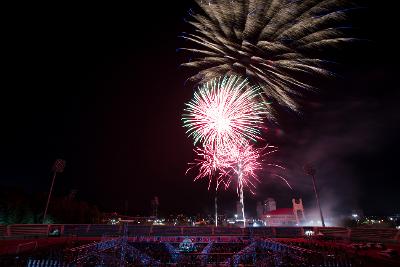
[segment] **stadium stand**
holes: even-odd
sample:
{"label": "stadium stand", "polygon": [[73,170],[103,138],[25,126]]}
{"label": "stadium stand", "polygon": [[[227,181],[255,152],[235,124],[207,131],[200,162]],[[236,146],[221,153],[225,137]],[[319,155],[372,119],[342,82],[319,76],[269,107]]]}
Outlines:
{"label": "stadium stand", "polygon": [[107,235],[117,235],[121,233],[121,229],[120,225],[115,225],[97,224],[92,224],[87,230],[87,235],[92,236],[101,236],[106,234]]}
{"label": "stadium stand", "polygon": [[[254,236],[270,237],[274,237],[275,235],[273,228],[267,227],[256,227],[251,229],[253,237]],[[248,230],[247,228],[246,230]]]}
{"label": "stadium stand", "polygon": [[[174,240],[179,240],[175,238],[186,236],[198,237],[211,236],[218,237],[241,236],[242,238],[261,237],[294,238],[304,236],[306,232],[310,231],[315,234],[322,233],[322,236],[327,238],[362,241],[399,242],[400,234],[400,230],[389,228],[355,228],[331,227],[258,227],[243,228],[235,227],[215,227],[211,226],[191,227],[186,226],[182,227],[178,226],[150,226],[128,225],[128,231],[129,237],[170,237]],[[121,234],[122,229],[121,225],[101,224],[74,224],[56,225],[34,224],[17,224],[13,225],[0,225],[0,238],[23,238],[36,237],[57,236],[72,237],[70,236],[83,237],[100,237],[105,235],[112,236]]]}
{"label": "stadium stand", "polygon": [[188,235],[192,236],[201,235],[212,235],[212,227],[183,227],[182,235]]}
{"label": "stadium stand", "polygon": [[34,237],[47,236],[49,231],[49,225],[37,224],[16,224],[9,227],[9,232],[10,236],[19,237]]}
{"label": "stadium stand", "polygon": [[214,228],[214,234],[217,235],[243,235],[243,230],[244,229],[235,227],[236,228],[230,227],[218,227]]}
{"label": "stadium stand", "polygon": [[128,229],[129,236],[146,236],[150,235],[151,230],[151,226],[144,226],[130,225],[129,224]]}
{"label": "stadium stand", "polygon": [[177,236],[182,234],[182,228],[178,227],[170,226],[153,226],[151,231],[152,235],[168,235]]}
{"label": "stadium stand", "polygon": [[400,231],[395,229],[381,228],[352,228],[350,234],[350,239],[353,240],[358,240],[379,241],[397,241],[395,240],[396,234]]}
{"label": "stadium stand", "polygon": [[276,233],[276,237],[288,237],[290,238],[299,237],[303,236],[302,229],[301,227],[276,227],[275,229]]}
{"label": "stadium stand", "polygon": [[8,236],[7,235],[7,226],[5,225],[0,225],[0,237]]}
{"label": "stadium stand", "polygon": [[[319,227],[311,230],[316,233],[321,232],[324,236],[333,238],[338,239],[346,239],[348,238],[350,233],[349,230],[349,229],[342,227]],[[307,231],[306,228],[305,231]]]}
{"label": "stadium stand", "polygon": [[87,233],[89,226],[90,225],[82,224],[84,225],[66,224],[68,225],[64,225],[63,235],[66,236],[88,236]]}

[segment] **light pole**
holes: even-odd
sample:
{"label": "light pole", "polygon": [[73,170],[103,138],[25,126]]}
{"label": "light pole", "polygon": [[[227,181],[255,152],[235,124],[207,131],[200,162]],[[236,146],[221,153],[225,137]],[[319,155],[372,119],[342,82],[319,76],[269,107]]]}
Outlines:
{"label": "light pole", "polygon": [[[218,205],[217,200],[218,202],[217,194],[219,185],[218,178],[216,178],[216,182],[215,195],[214,200],[215,216],[215,227],[218,227]],[[216,172],[215,174],[217,168],[216,167],[215,165],[214,167],[214,171],[212,172],[210,178],[211,176],[211,180],[214,175],[216,176]]]}
{"label": "light pole", "polygon": [[244,207],[244,200],[243,183],[243,176],[242,167],[242,163],[240,160],[238,163],[238,183],[239,195],[241,206],[242,215],[243,221],[243,228],[247,227],[246,226],[246,221]]}
{"label": "light pole", "polygon": [[56,174],[59,173],[63,172],[66,163],[65,160],[59,159],[57,159],[54,164],[52,169],[53,173],[53,176],[51,185],[48,197],[46,204],[45,210],[44,212],[42,224],[43,223],[44,225],[46,217],[49,204],[54,184],[55,178],[56,178]]}
{"label": "light pole", "polygon": [[218,211],[217,207],[218,209],[217,202],[217,190],[216,188],[215,195],[214,203],[215,207],[215,225],[217,228],[218,224]]}
{"label": "light pole", "polygon": [[316,171],[314,167],[310,164],[306,164],[304,167],[304,172],[308,175],[312,177],[314,191],[317,203],[319,209],[322,226],[325,227],[325,224],[321,207],[320,205],[319,196],[316,184],[315,177]]}

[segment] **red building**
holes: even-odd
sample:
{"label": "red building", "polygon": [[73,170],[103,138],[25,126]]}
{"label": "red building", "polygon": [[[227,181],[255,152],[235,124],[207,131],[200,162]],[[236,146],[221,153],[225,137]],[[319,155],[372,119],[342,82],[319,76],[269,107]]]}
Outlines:
{"label": "red building", "polygon": [[[303,204],[301,199],[295,200],[297,199],[292,199],[293,208],[276,208],[276,205],[270,205],[273,209],[266,210],[261,217],[264,222],[266,226],[293,226],[298,225],[305,220]],[[267,201],[271,201],[269,198]]]}

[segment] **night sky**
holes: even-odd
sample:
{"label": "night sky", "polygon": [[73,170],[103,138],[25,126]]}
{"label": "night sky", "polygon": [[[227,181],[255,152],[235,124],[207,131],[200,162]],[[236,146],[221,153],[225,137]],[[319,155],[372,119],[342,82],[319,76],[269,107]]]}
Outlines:
{"label": "night sky", "polygon": [[[178,35],[189,28],[184,21],[187,10],[195,4],[190,1],[141,1],[140,6],[27,6],[10,7],[2,36],[3,77],[1,91],[0,187],[20,187],[29,192],[45,192],[49,189],[51,165],[57,157],[67,161],[65,172],[56,179],[55,194],[61,196],[77,189],[77,197],[97,205],[104,211],[123,211],[127,208],[129,214],[149,214],[151,197],[159,196],[161,214],[182,212],[193,214],[212,211],[213,191],[207,192],[207,181],[193,183],[194,172],[185,175],[187,163],[193,160],[192,142],[186,136],[180,119],[185,102],[189,100],[194,88],[184,83],[189,73],[178,66],[188,58],[175,50],[184,44]],[[280,147],[273,160],[284,163],[287,169],[283,174],[295,189],[290,191],[279,179],[269,177],[267,172],[259,174],[263,181],[254,196],[247,195],[249,213],[255,213],[255,201],[275,197],[279,207],[289,206],[292,197],[303,197],[306,207],[313,208],[314,202],[311,180],[302,173],[302,164],[314,161],[324,209],[333,214],[347,213],[354,209],[361,209],[367,214],[390,214],[400,212],[398,163],[400,110],[399,100],[398,67],[399,57],[394,7],[363,2],[367,8],[355,13],[352,23],[355,31],[364,40],[338,50],[330,56],[342,63],[337,68],[338,78],[316,81],[321,89],[316,93],[307,93],[300,100],[302,104],[301,115],[282,109],[276,123],[267,123],[266,138]],[[223,210],[232,214],[237,197],[233,189],[220,195]]]}

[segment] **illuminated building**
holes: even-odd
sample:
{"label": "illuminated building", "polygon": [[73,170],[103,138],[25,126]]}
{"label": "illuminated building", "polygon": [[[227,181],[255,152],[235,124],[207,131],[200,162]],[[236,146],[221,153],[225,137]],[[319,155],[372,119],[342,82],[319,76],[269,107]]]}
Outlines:
{"label": "illuminated building", "polygon": [[269,226],[298,225],[305,220],[303,204],[301,199],[295,200],[297,199],[292,199],[292,208],[276,208],[276,202],[271,197],[264,202],[264,211],[261,218],[266,226]]}

